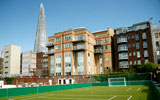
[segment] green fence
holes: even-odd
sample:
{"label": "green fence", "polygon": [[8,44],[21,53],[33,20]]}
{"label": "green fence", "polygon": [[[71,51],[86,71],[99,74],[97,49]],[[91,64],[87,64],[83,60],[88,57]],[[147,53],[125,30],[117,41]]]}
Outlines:
{"label": "green fence", "polygon": [[[98,86],[108,86],[108,82],[101,82],[97,83],[87,83],[77,84],[61,85],[46,86],[34,87],[17,88],[1,89],[0,90],[0,98],[5,97],[17,96],[22,95],[33,94],[47,92],[56,91],[63,90],[72,89],[85,87]],[[157,98],[157,100],[160,100],[160,93],[159,91],[153,83],[152,81],[148,81],[144,80],[146,81],[128,81],[126,82],[128,86],[129,85],[147,85],[152,87],[153,88],[153,92],[155,95],[159,95],[155,98]]]}

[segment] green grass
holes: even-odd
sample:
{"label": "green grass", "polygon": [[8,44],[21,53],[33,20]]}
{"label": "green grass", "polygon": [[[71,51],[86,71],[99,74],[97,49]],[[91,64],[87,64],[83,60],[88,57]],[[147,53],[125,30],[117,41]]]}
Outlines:
{"label": "green grass", "polygon": [[58,91],[42,93],[27,95],[17,96],[5,98],[0,98],[0,100],[155,100],[151,94],[152,94],[151,88],[147,86],[143,86],[139,85],[141,86],[119,86],[115,87],[101,86],[97,86],[89,87],[74,89]]}

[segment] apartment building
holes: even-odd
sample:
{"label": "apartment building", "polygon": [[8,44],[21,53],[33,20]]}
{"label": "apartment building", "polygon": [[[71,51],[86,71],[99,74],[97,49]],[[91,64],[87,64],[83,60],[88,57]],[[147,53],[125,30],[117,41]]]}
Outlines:
{"label": "apartment building", "polygon": [[25,76],[33,76],[34,72],[35,74],[36,68],[36,52],[28,51],[27,52],[23,52],[22,55],[22,75]]}
{"label": "apartment building", "polygon": [[144,22],[140,23],[134,24],[130,27],[124,27],[116,29],[115,30],[114,40],[115,58],[115,69],[118,71],[122,69],[128,69],[130,65],[143,64],[147,62],[154,62],[153,55],[152,40],[151,29],[150,22]]}
{"label": "apartment building", "polygon": [[[87,30],[88,29],[82,28],[77,28],[75,29],[67,30],[63,32],[59,32],[54,34],[55,35],[50,37],[49,36],[47,45],[48,49],[48,53],[47,51],[48,57],[48,65],[50,76],[72,75],[80,75],[99,74],[104,73],[104,69],[111,70],[112,70],[112,65],[111,46],[111,37],[114,33],[113,29],[109,29],[109,32],[108,31],[108,30],[104,31],[100,32],[102,31],[92,33]],[[110,37],[109,33],[110,32],[110,30],[112,32]],[[100,44],[97,43],[101,42],[100,43]],[[102,53],[104,52],[105,54]]]}
{"label": "apartment building", "polygon": [[14,45],[7,45],[4,49],[4,66],[3,75],[9,77],[17,75],[21,74],[20,73],[20,59],[21,51],[21,47]]}
{"label": "apartment building", "polygon": [[4,75],[3,74],[3,63],[4,59],[2,58],[0,58],[0,76]]}
{"label": "apartment building", "polygon": [[152,27],[152,31],[153,37],[152,35],[153,39],[153,44],[154,58],[154,63],[156,64],[160,64],[160,29],[157,24],[153,24]]}
{"label": "apartment building", "polygon": [[112,64],[113,60],[114,62],[112,53],[113,49],[112,40],[114,34],[114,30],[111,28],[107,29],[109,30],[104,30],[91,33],[93,34],[95,38],[94,51],[95,66],[96,70],[96,74],[101,74],[109,72],[112,72],[113,70],[113,62]]}

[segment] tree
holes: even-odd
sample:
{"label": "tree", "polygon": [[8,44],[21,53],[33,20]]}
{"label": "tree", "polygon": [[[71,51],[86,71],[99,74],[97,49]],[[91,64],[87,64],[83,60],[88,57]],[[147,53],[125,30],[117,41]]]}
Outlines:
{"label": "tree", "polygon": [[158,67],[157,65],[150,62],[147,62],[147,63],[140,65],[135,65],[131,66],[131,68],[134,72],[143,73],[147,72],[151,72],[155,73],[157,71]]}

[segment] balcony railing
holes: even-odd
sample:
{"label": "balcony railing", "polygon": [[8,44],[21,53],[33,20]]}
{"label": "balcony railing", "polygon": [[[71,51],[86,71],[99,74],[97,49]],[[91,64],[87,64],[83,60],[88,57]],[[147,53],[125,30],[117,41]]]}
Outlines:
{"label": "balcony railing", "polygon": [[46,47],[54,46],[54,42],[48,42],[46,45]]}
{"label": "balcony railing", "polygon": [[103,49],[96,49],[95,48],[94,53],[103,53]]}
{"label": "balcony railing", "polygon": [[49,56],[45,54],[44,56],[43,54],[43,57],[47,57]]}
{"label": "balcony railing", "polygon": [[48,50],[50,51],[46,52],[46,55],[53,54],[54,54],[54,50]]}
{"label": "balcony railing", "polygon": [[85,46],[83,45],[79,46],[73,46],[73,50],[75,51],[76,50],[85,50]]}
{"label": "balcony railing", "polygon": [[71,41],[75,42],[86,41],[86,39],[83,35],[83,37],[75,39],[73,37],[73,40]]}
{"label": "balcony railing", "polygon": [[102,45],[102,41],[96,41],[96,44],[94,45]]}

